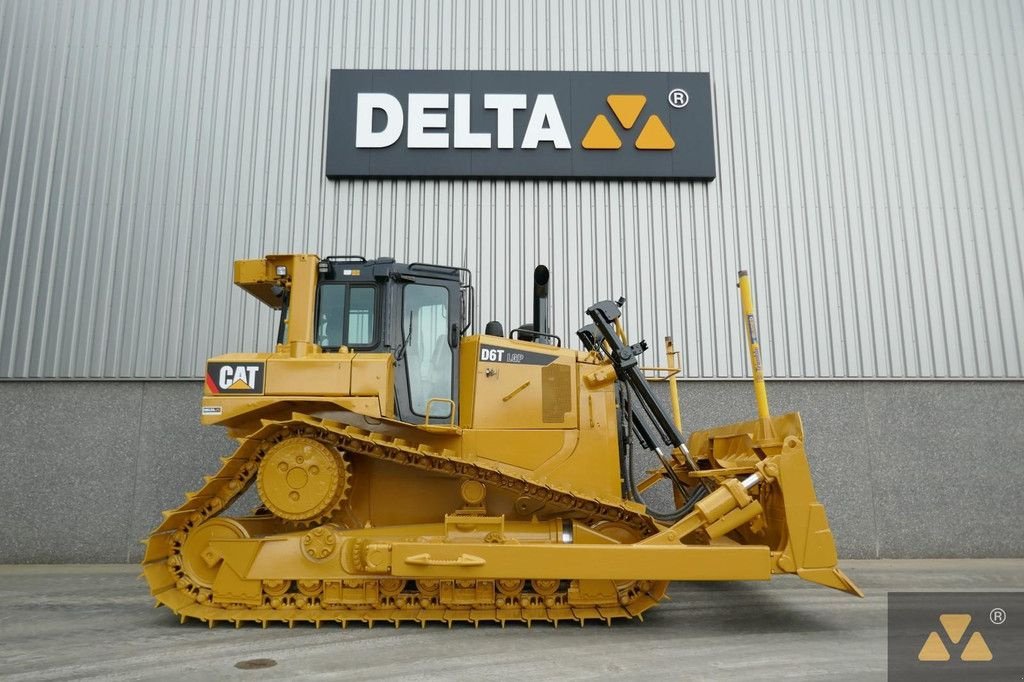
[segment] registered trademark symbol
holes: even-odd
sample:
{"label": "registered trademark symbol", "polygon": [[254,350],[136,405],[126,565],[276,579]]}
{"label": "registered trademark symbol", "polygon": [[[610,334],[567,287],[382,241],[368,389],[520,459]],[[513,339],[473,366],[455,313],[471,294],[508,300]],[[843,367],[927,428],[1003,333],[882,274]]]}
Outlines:
{"label": "registered trademark symbol", "polygon": [[1005,622],[1007,615],[1005,611],[1001,608],[998,607],[991,610],[989,616],[991,623],[997,625],[1003,624]]}
{"label": "registered trademark symbol", "polygon": [[688,92],[681,88],[674,88],[668,94],[668,100],[671,106],[679,109],[683,108],[688,104],[689,98]]}

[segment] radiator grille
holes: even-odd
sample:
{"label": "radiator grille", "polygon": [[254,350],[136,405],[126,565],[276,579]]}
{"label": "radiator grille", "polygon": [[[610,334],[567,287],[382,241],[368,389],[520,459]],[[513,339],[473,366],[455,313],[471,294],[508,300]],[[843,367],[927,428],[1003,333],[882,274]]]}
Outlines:
{"label": "radiator grille", "polygon": [[544,423],[559,423],[564,421],[566,413],[571,411],[571,369],[569,365],[552,363],[542,368],[542,418]]}

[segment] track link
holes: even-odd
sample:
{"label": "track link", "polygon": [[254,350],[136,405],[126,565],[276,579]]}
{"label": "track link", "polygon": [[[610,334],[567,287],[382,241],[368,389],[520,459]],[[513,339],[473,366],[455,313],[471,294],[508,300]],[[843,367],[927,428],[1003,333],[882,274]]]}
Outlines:
{"label": "track link", "polygon": [[[265,627],[272,623],[336,623],[344,627],[353,622],[369,625],[440,622],[448,623],[513,622],[578,622],[581,626],[589,620],[610,623],[613,619],[636,617],[662,599],[667,584],[640,580],[620,589],[616,599],[580,604],[580,600],[570,600],[569,591],[575,581],[453,581],[448,587],[464,594],[494,594],[488,603],[445,604],[440,596],[441,581],[406,581],[390,577],[339,581],[325,587],[324,581],[265,581],[262,606],[214,604],[211,589],[193,581],[182,567],[182,548],[191,531],[222,512],[253,483],[262,458],[273,445],[290,436],[303,435],[324,441],[348,455],[369,457],[432,472],[474,479],[536,499],[566,515],[628,524],[644,536],[656,530],[651,518],[624,503],[582,496],[575,492],[510,474],[497,464],[465,461],[449,450],[440,451],[333,421],[293,413],[291,420],[264,421],[262,427],[244,440],[233,454],[223,458],[219,472],[205,478],[201,489],[186,494],[183,505],[163,513],[163,521],[144,542],[143,574],[158,605],[169,608],[184,621],[192,617],[213,626],[219,622],[235,624],[256,623]],[[326,587],[347,596],[341,600],[328,598]]]}

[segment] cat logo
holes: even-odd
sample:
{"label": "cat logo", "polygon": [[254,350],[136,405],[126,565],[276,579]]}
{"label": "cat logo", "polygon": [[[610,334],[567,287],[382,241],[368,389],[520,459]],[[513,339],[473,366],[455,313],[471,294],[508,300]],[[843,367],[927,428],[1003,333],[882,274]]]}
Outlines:
{"label": "cat logo", "polygon": [[207,366],[205,381],[207,389],[213,394],[263,394],[265,363],[230,363],[210,362]]}
{"label": "cat logo", "polygon": [[[918,660],[923,662],[932,661],[950,661],[950,653],[942,638],[937,631],[931,631],[918,654]],[[971,621],[971,614],[944,614],[939,617],[942,627],[950,642],[954,645],[958,645],[963,637]],[[976,630],[971,635],[959,656],[961,661],[991,661],[993,656],[982,634]]]}

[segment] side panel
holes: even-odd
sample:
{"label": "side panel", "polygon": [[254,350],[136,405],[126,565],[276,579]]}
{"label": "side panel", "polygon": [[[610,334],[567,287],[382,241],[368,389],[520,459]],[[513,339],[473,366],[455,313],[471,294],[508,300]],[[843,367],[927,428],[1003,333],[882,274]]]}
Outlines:
{"label": "side panel", "polygon": [[522,468],[547,481],[568,485],[590,494],[617,498],[621,493],[613,384],[592,389],[581,385],[581,371],[593,371],[597,366],[579,363],[577,351],[483,335],[464,338],[461,349],[461,413],[465,453]]}
{"label": "side panel", "polygon": [[461,348],[463,374],[461,400],[463,412],[463,425],[476,429],[578,429],[576,351],[492,336],[482,335],[464,339]]}
{"label": "side panel", "polygon": [[351,372],[350,391],[353,396],[379,396],[381,414],[390,417],[394,416],[394,387],[393,360],[391,354],[381,353],[370,354],[366,353],[356,353],[351,363]]}
{"label": "side panel", "polygon": [[350,378],[353,355],[327,355],[301,358],[273,357],[267,361],[267,372],[266,393],[274,395],[295,395],[318,396],[350,395]]}
{"label": "side panel", "polygon": [[619,497],[622,493],[622,487],[616,415],[615,382],[595,388],[588,387],[581,379],[585,374],[596,369],[591,365],[580,363],[576,368],[581,380],[578,389],[579,428],[577,432],[577,444],[575,450],[566,458],[553,457],[535,472],[553,481],[564,481],[609,497]]}
{"label": "side panel", "polygon": [[202,413],[202,424],[214,424],[228,422],[234,423],[248,415],[263,413],[270,407],[290,404],[297,410],[300,402],[314,404],[322,400],[362,414],[390,417],[394,414],[394,386],[391,355],[384,353],[315,353],[297,358],[281,351],[273,354],[233,354],[211,358],[207,366]]}

